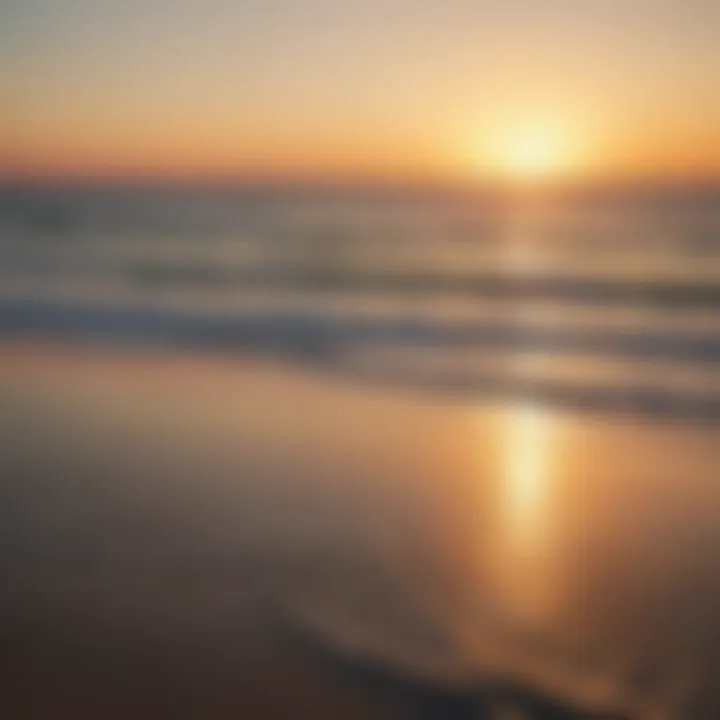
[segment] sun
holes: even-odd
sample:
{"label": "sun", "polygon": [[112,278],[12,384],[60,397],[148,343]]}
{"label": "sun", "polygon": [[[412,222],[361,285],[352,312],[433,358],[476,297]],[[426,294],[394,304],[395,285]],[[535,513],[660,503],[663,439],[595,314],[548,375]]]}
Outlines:
{"label": "sun", "polygon": [[480,171],[498,178],[520,183],[534,183],[561,178],[574,171],[577,158],[568,132],[549,125],[528,123],[528,124],[502,127],[498,132],[488,134],[484,140],[479,162]]}
{"label": "sun", "polygon": [[560,173],[564,170],[567,159],[561,138],[545,129],[537,128],[530,128],[513,135],[509,136],[498,150],[498,161],[501,168],[509,175],[519,178],[535,179],[552,176]]}

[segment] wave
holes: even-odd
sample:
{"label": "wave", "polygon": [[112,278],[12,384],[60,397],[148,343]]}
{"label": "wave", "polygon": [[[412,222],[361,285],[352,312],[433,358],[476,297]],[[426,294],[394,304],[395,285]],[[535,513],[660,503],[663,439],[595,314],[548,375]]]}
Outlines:
{"label": "wave", "polygon": [[521,301],[544,300],[606,305],[613,304],[661,307],[701,307],[715,308],[720,306],[720,285],[715,281],[670,279],[644,280],[621,280],[609,277],[589,277],[561,275],[525,276],[493,272],[466,275],[410,272],[367,271],[318,266],[305,268],[291,265],[255,268],[232,268],[201,264],[157,265],[147,264],[126,270],[124,275],[137,284],[154,288],[193,286],[227,286],[240,288],[259,287],[266,289],[347,292],[391,293],[396,295],[449,296],[455,295],[469,298],[512,299]]}
{"label": "wave", "polygon": [[[354,318],[309,312],[276,312],[220,314],[109,305],[103,306],[33,300],[1,300],[0,305],[0,334],[6,338],[47,337],[78,341],[272,356],[353,378],[413,388],[424,392],[475,397],[481,396],[521,398],[557,406],[602,413],[624,413],[714,421],[720,420],[720,393],[713,388],[715,364],[720,360],[720,337],[714,334],[612,331],[606,329],[536,328],[508,323],[438,323],[424,319]],[[632,379],[608,379],[607,371],[601,367],[594,380],[523,374],[512,370],[520,357],[560,358],[569,353],[574,356],[611,357],[634,362]],[[653,374],[642,370],[669,363],[674,367],[696,374],[706,366],[705,385],[692,390],[667,380],[661,372],[653,382]],[[495,353],[492,365],[464,357],[472,349]],[[434,349],[449,350],[451,363],[439,367],[430,360]]]}

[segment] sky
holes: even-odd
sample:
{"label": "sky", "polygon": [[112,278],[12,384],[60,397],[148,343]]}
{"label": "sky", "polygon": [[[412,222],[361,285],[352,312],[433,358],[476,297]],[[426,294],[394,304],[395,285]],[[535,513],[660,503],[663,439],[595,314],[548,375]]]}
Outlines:
{"label": "sky", "polygon": [[720,2],[713,0],[222,0],[0,0],[0,174],[225,174],[280,177],[350,176],[466,177],[537,171],[584,175],[720,176]]}

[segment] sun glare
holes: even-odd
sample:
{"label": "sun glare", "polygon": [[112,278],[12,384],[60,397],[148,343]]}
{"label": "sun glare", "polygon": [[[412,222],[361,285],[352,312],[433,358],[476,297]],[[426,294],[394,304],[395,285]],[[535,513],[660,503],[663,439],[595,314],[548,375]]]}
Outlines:
{"label": "sun glare", "polygon": [[549,175],[562,169],[563,160],[562,153],[562,148],[557,138],[545,132],[537,131],[531,132],[529,131],[508,140],[506,147],[502,149],[503,154],[502,160],[507,171],[514,176],[534,178]]}
{"label": "sun glare", "polygon": [[480,169],[487,173],[516,182],[533,182],[546,181],[564,176],[573,171],[576,159],[572,150],[569,135],[558,127],[536,124],[506,127],[487,138],[480,160]]}

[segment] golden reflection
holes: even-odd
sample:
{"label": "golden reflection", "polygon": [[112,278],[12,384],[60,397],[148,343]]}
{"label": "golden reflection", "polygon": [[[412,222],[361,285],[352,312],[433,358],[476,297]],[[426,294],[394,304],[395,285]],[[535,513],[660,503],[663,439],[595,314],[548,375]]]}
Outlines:
{"label": "golden reflection", "polygon": [[542,272],[547,267],[547,249],[540,247],[536,240],[519,235],[508,238],[503,246],[501,262],[504,269],[510,276],[525,275],[531,275]]}
{"label": "golden reflection", "polygon": [[544,521],[547,511],[549,476],[549,449],[551,441],[551,423],[546,413],[538,405],[528,402],[521,402],[508,407],[505,432],[506,439],[504,464],[505,512],[507,536],[513,556],[535,554],[542,546]]}
{"label": "golden reflection", "polygon": [[508,606],[518,618],[528,622],[542,620],[549,606],[552,581],[549,575],[552,550],[552,525],[553,513],[556,437],[555,418],[539,404],[526,400],[509,405],[503,413],[501,429],[502,435],[499,521],[500,533],[501,582]]}

